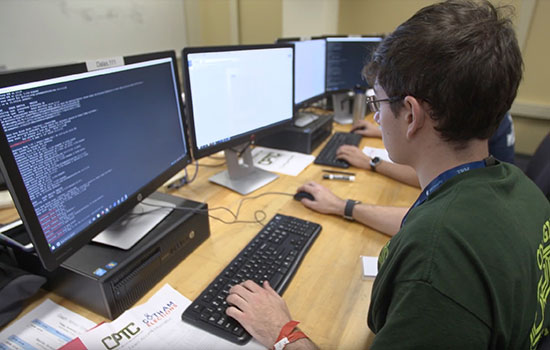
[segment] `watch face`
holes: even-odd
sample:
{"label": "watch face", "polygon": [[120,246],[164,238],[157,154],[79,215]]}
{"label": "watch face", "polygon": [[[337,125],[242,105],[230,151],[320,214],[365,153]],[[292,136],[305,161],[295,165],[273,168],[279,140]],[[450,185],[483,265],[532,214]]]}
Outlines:
{"label": "watch face", "polygon": [[379,157],[376,157],[372,158],[370,162],[370,166],[372,171],[376,171],[376,166],[380,163],[381,159]]}

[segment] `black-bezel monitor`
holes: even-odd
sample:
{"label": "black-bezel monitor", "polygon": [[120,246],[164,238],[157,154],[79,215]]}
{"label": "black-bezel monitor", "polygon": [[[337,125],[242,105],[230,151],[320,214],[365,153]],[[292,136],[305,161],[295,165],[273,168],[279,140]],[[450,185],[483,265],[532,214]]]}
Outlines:
{"label": "black-bezel monitor", "polygon": [[[227,46],[193,47],[183,48],[182,53],[184,80],[184,89],[186,105],[186,111],[194,159],[198,159],[226,149],[253,141],[258,137],[277,131],[290,124],[293,118],[294,100],[293,82],[294,76],[294,46],[290,44],[265,44],[261,45],[239,45]],[[258,99],[263,99],[267,104],[260,110],[254,111],[259,118],[264,111],[270,112],[269,104],[276,99],[269,97],[271,94],[284,92],[292,95],[289,101],[284,112],[277,121],[263,125],[257,126],[236,134],[230,133],[223,138],[217,139],[209,143],[199,143],[197,139],[197,128],[207,125],[211,128],[218,126],[215,118],[231,118],[230,111],[219,108],[216,92],[218,88],[215,83],[207,89],[196,84],[193,78],[190,78],[190,72],[193,68],[193,60],[206,57],[225,59],[232,54],[242,54],[245,50],[250,54],[260,54],[264,50],[282,53],[293,56],[289,57],[293,75],[285,77],[281,76],[277,77],[285,84],[283,88],[261,80],[259,76],[253,77],[257,88],[252,89],[256,95],[245,96],[251,102],[256,102],[250,106],[257,106]],[[201,99],[210,99],[212,108],[217,109],[213,112],[202,115],[201,126],[197,125],[196,111],[193,101],[199,97],[193,96],[197,93],[196,88],[200,88]],[[268,62],[255,61],[254,64],[265,64],[268,69]],[[241,99],[238,103],[245,104],[243,96],[239,95]],[[206,118],[212,118],[207,123]],[[255,74],[251,70],[248,74]]]}
{"label": "black-bezel monitor", "polygon": [[[326,94],[332,94],[352,90],[357,87],[364,89],[370,88],[367,82],[362,76],[362,70],[364,66],[371,58],[372,53],[376,47],[383,39],[383,35],[363,35],[361,36],[323,36],[327,42],[326,49]],[[334,50],[339,45],[340,51]]]}
{"label": "black-bezel monitor", "polygon": [[175,51],[167,51],[58,66],[3,75],[0,84],[0,165],[17,209],[41,262],[46,269],[53,270],[95,236],[130,210],[187,165],[191,159],[184,121]]}
{"label": "black-bezel monitor", "polygon": [[322,38],[314,39],[294,40],[291,38],[280,38],[277,42],[286,42],[295,45],[295,71],[294,102],[296,111],[309,105],[325,97],[326,79],[326,41]]}

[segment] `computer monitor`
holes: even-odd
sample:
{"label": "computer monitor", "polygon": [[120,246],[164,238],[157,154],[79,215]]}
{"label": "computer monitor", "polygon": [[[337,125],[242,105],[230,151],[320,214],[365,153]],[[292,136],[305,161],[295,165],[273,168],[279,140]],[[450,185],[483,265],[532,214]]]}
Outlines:
{"label": "computer monitor", "polygon": [[377,46],[382,40],[383,36],[345,36],[341,37],[335,36],[329,36],[325,38],[326,40],[326,89],[327,93],[335,93],[352,90],[358,86],[364,89],[370,88],[361,73],[364,66],[370,60],[373,52]]}
{"label": "computer monitor", "polygon": [[341,124],[349,124],[353,122],[354,98],[356,94],[364,94],[369,87],[366,80],[362,76],[362,70],[366,63],[370,61],[373,53],[379,43],[383,40],[383,36],[325,36],[326,43],[326,94],[332,96],[331,100],[334,113],[334,121]]}
{"label": "computer monitor", "polygon": [[20,72],[3,75],[0,84],[0,165],[20,216],[44,268],[52,270],[144,199],[191,161],[184,123],[175,52],[164,52],[115,58]]}
{"label": "computer monitor", "polygon": [[[227,166],[227,170],[210,178],[212,182],[222,185],[242,194],[247,194],[276,179],[278,175],[254,167],[249,145],[255,138],[278,130],[291,122],[293,115],[293,106],[294,46],[286,44],[272,44],[268,45],[185,48],[182,53],[185,84],[184,88],[188,121],[194,158],[199,159],[224,149]],[[238,161],[241,154],[243,162]]]}
{"label": "computer monitor", "polygon": [[301,40],[294,38],[280,38],[277,43],[290,43],[294,45],[295,51],[295,59],[294,68],[295,72],[294,99],[295,109],[306,107],[307,105],[324,97],[325,93],[326,76],[325,72],[326,66],[326,41],[322,39]]}

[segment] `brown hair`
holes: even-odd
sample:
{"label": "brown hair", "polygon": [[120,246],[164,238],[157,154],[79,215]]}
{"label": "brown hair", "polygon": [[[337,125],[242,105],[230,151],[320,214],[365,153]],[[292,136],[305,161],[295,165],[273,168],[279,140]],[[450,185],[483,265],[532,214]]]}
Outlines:
{"label": "brown hair", "polygon": [[[436,128],[445,140],[459,143],[473,138],[487,139],[495,132],[502,118],[510,108],[522,77],[523,63],[516,37],[509,16],[502,16],[503,11],[514,9],[508,6],[496,8],[487,1],[468,1],[450,0],[423,8],[386,37],[376,50],[370,63],[365,67],[364,74],[372,86],[376,80],[389,97],[403,97],[410,95],[429,104],[431,118],[437,121]],[[396,114],[402,106],[402,100],[391,104],[392,111]]]}

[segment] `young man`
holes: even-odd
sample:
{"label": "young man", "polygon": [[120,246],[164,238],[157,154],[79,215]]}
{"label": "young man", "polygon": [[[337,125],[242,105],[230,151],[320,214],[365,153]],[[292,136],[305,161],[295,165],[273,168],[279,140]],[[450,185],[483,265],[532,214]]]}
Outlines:
{"label": "young man", "polygon": [[[374,82],[375,92],[376,121],[380,124],[384,143],[392,160],[415,168],[423,193],[405,216],[398,232],[383,249],[379,258],[379,272],[374,283],[368,317],[368,325],[376,335],[371,349],[536,349],[541,337],[549,332],[550,314],[546,306],[550,289],[550,205],[539,189],[517,168],[489,157],[488,141],[514,100],[522,73],[522,60],[511,22],[487,1],[474,2],[454,0],[425,7],[400,26],[381,43],[366,71],[370,82]],[[280,333],[287,336],[291,317],[283,300],[266,284],[262,287],[248,281],[232,288],[227,299],[234,306],[227,309],[228,315],[238,320],[256,339],[269,348],[273,347]],[[286,349],[314,349],[314,342],[295,333]]]}

